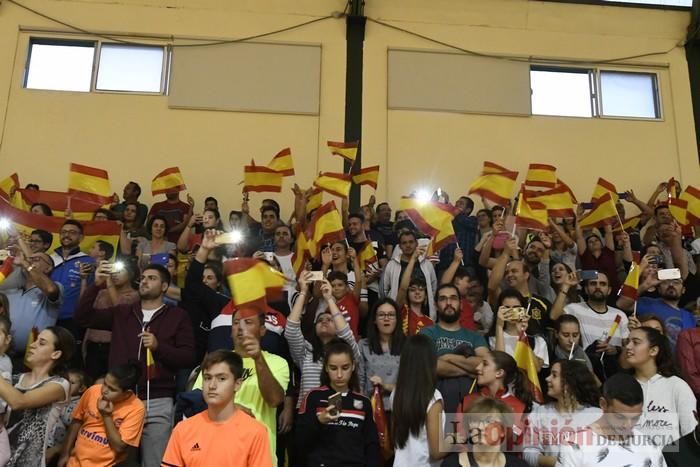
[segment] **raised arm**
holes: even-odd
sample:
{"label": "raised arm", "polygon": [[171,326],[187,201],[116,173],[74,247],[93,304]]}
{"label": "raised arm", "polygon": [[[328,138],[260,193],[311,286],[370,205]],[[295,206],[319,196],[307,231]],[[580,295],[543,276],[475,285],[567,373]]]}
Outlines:
{"label": "raised arm", "polygon": [[423,247],[417,247],[409,260],[405,269],[401,275],[396,300],[400,310],[407,303],[407,293],[411,279],[419,254],[419,248],[425,249]]}
{"label": "raised arm", "polygon": [[571,287],[576,287],[579,282],[576,273],[572,272],[567,274],[561,287],[552,305],[550,312],[550,317],[553,321],[559,318],[562,314],[567,301],[568,293]]}
{"label": "raised arm", "polygon": [[202,214],[190,216],[187,223],[187,227],[182,231],[178,239],[177,244],[177,250],[181,253],[189,253],[189,240],[191,236],[193,227],[198,223],[202,223]]}
{"label": "raised arm", "polygon": [[583,206],[580,203],[577,207],[576,213],[575,226],[576,240],[578,251],[579,256],[583,255],[587,248],[586,241],[583,235],[582,230],[580,226],[580,221],[583,216],[584,212]]}
{"label": "raised arm", "polygon": [[489,302],[492,303],[496,303],[501,283],[504,277],[506,266],[511,256],[517,257],[518,248],[515,238],[511,237],[506,242],[504,250],[497,260],[492,270],[488,280]]}
{"label": "raised arm", "polygon": [[453,259],[448,268],[444,271],[440,281],[441,284],[450,284],[453,282],[454,276],[461,264],[463,259],[463,253],[460,247],[456,247],[454,253]]}

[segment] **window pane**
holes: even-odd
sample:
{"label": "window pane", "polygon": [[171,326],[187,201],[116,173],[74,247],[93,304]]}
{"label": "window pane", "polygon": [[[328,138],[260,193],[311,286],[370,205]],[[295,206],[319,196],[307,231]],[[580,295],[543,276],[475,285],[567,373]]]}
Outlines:
{"label": "window pane", "polygon": [[163,61],[164,47],[135,46],[116,44],[103,44],[101,50],[96,89],[102,90],[148,92],[160,92],[163,67]]}
{"label": "window pane", "polygon": [[606,116],[638,117],[643,118],[658,118],[656,102],[655,76],[650,74],[617,72],[601,71],[601,90],[602,114]]}
{"label": "window pane", "polygon": [[531,70],[532,106],[532,113],[538,115],[546,115],[592,117],[589,75],[587,71],[581,72]]}
{"label": "window pane", "polygon": [[77,45],[43,44],[33,43],[30,47],[30,59],[25,88],[56,90],[90,92],[94,52],[93,44]]}
{"label": "window pane", "polygon": [[674,6],[679,6],[692,7],[692,0],[604,0],[613,3],[626,3],[649,4],[653,5]]}

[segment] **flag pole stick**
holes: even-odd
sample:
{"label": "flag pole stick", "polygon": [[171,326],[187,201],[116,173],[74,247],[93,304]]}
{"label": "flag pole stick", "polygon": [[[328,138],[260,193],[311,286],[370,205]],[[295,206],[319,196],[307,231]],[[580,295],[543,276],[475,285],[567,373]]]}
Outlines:
{"label": "flag pole stick", "polygon": [[569,355],[568,360],[571,360],[573,356],[574,349],[576,344],[574,340],[572,343]]}
{"label": "flag pole stick", "polygon": [[474,393],[473,392],[476,386],[477,380],[476,378],[475,378],[469,390],[468,394]]}
{"label": "flag pole stick", "polygon": [[147,378],[146,387],[147,385],[147,395],[146,393],[147,401],[146,406],[147,414],[150,410],[150,378]]}

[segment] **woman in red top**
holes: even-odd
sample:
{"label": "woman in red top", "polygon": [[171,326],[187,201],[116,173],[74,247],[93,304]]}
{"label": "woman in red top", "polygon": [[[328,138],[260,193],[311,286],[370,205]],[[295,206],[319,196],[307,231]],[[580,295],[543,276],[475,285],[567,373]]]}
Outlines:
{"label": "woman in red top", "polygon": [[[615,243],[611,224],[605,225],[605,236],[603,240],[597,233],[588,233],[584,236],[578,221],[583,215],[578,215],[576,226],[576,240],[582,267],[585,270],[595,270],[605,273],[608,278],[610,285],[612,291],[618,291],[619,285],[615,255]],[[610,305],[614,306],[617,298],[613,292],[609,297]]]}
{"label": "woman in red top", "polygon": [[[477,376],[478,391],[471,391],[463,400],[461,405],[458,409],[458,414],[465,412],[474,401],[482,397],[487,397],[499,400],[506,404],[512,409],[515,423],[513,429],[516,444],[521,444],[524,422],[524,415],[532,409],[532,396],[529,390],[523,373],[519,370],[513,357],[504,352],[498,351],[491,351],[476,368]],[[512,388],[513,393],[509,392],[509,388]],[[461,419],[460,414],[457,419]]]}
{"label": "woman in red top", "polygon": [[[407,273],[402,276],[401,284],[399,289],[397,302],[401,310],[403,331],[406,336],[412,336],[417,334],[422,328],[431,326],[435,323],[429,316],[429,309],[427,299],[426,284],[421,278],[411,278],[409,282]],[[403,284],[406,277],[407,286]]]}

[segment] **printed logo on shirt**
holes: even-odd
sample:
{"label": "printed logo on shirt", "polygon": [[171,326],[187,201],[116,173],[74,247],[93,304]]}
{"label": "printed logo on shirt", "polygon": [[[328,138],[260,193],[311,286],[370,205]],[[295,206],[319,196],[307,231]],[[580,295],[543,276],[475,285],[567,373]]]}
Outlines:
{"label": "printed logo on shirt", "polygon": [[358,410],[362,410],[364,405],[362,400],[354,400],[353,403],[353,407]]}
{"label": "printed logo on shirt", "polygon": [[244,381],[248,379],[249,377],[253,376],[253,369],[251,368],[245,368],[243,369],[242,380]]}
{"label": "printed logo on shirt", "polygon": [[200,444],[196,443],[191,447],[191,452],[195,451],[199,451],[201,450],[199,445]]}

